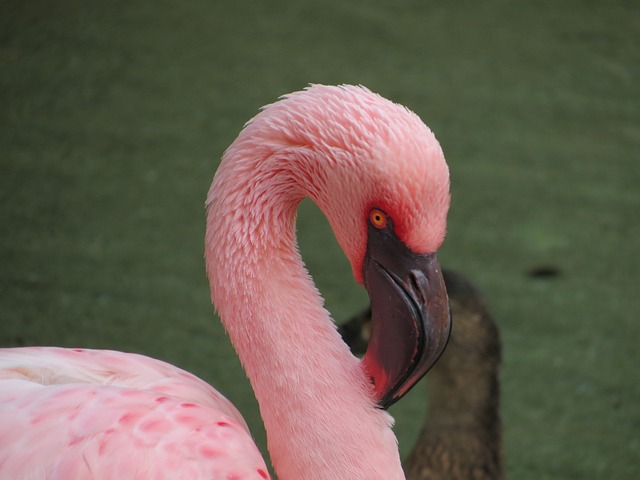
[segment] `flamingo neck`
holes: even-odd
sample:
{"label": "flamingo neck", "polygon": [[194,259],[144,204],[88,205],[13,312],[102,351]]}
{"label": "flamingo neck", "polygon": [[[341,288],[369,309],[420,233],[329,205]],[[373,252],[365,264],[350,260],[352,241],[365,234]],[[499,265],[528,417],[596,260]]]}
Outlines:
{"label": "flamingo neck", "polygon": [[310,177],[303,174],[308,170],[298,156],[284,161],[276,155],[256,155],[257,147],[244,145],[241,138],[226,152],[209,194],[207,219],[206,262],[214,303],[253,387],[265,426],[271,460],[279,479],[404,479],[396,439],[391,429],[392,419],[386,412],[377,408],[360,362],[342,341],[300,257],[295,236],[295,216],[297,205],[304,196],[313,195]]}

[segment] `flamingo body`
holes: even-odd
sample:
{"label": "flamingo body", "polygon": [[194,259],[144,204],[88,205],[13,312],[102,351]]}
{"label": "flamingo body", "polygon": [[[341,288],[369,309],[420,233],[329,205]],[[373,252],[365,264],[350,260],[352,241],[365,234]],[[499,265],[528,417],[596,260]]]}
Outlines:
{"label": "flamingo body", "polygon": [[189,373],[164,362],[140,355],[111,351],[68,349],[49,347],[27,347],[0,350],[0,478],[34,478],[76,479],[97,478],[158,479],[162,478],[225,479],[264,479],[268,477],[266,467],[240,414],[230,402],[205,382]]}
{"label": "flamingo body", "polygon": [[[316,86],[287,96],[265,108],[249,122],[223,156],[207,198],[205,261],[213,302],[252,385],[265,426],[271,462],[279,480],[400,480],[404,478],[390,416],[382,407],[399,398],[428,370],[444,348],[450,327],[446,293],[435,254],[444,237],[449,199],[448,170],[436,138],[415,114],[361,87]],[[27,348],[2,351],[0,363],[0,478],[58,479],[123,478],[235,480],[268,478],[267,470],[238,411],[214,389],[188,373],[164,363],[136,355],[104,351]],[[342,341],[300,257],[295,236],[295,214],[299,201],[308,196],[322,208],[352,266],[354,276],[373,296],[385,299],[373,323],[401,340],[397,345],[384,345],[384,338],[359,361]]]}

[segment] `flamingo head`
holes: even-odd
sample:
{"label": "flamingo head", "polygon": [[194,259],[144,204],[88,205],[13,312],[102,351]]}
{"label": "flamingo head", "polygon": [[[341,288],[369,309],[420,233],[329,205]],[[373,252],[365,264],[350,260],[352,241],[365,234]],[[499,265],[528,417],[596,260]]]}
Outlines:
{"label": "flamingo head", "polygon": [[[434,364],[446,345],[450,330],[448,299],[436,253],[444,239],[449,201],[449,172],[440,145],[431,131],[413,112],[362,87],[313,85],[304,91],[293,93],[266,107],[245,128],[226,155],[256,159],[242,168],[268,171],[265,197],[271,198],[284,191],[293,204],[305,197],[311,197],[326,216],[339,243],[351,264],[354,278],[368,289],[372,307],[372,335],[363,360],[364,368],[373,385],[374,396],[379,406],[386,408],[403,396]],[[240,155],[244,148],[252,155]]]}
{"label": "flamingo head", "polygon": [[314,166],[301,176],[308,177],[306,194],[313,198],[327,217],[339,243],[350,261],[354,276],[367,290],[372,304],[372,337],[362,361],[379,405],[385,409],[402,397],[434,364],[446,346],[450,330],[450,319],[448,298],[436,252],[444,239],[449,201],[449,173],[441,148],[434,135],[414,113],[361,87],[344,86],[340,87],[313,86],[287,98],[293,105],[287,111],[296,118],[296,124],[305,126],[291,142],[306,149],[303,156],[316,159],[308,164]]}

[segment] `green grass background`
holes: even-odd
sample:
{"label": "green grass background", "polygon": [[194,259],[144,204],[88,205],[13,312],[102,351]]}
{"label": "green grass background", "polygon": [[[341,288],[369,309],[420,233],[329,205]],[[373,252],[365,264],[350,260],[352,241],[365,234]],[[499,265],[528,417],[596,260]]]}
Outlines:
{"label": "green grass background", "polygon": [[[632,1],[343,1],[75,1],[5,0],[0,3],[0,345],[42,344],[112,348],[145,353],[182,366],[213,383],[242,410],[262,447],[265,438],[249,386],[211,308],[203,264],[204,197],[222,152],[258,107],[309,83],[360,83],[416,111],[439,137],[451,168],[453,197],[448,236],[439,256],[444,265],[466,272],[487,295],[504,339],[503,414],[508,475],[514,479],[631,479],[640,473],[640,289],[640,8]],[[304,203],[298,220],[304,256],[337,320],[345,318],[367,302],[324,221],[312,205]],[[403,454],[411,447],[424,409],[424,389],[420,388],[392,409]],[[527,271],[540,265],[557,268],[561,275],[546,280],[529,278]]]}

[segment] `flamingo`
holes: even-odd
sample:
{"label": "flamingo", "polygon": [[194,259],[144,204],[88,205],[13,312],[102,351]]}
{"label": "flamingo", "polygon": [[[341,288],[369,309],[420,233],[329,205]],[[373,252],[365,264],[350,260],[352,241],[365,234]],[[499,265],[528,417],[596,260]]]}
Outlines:
{"label": "flamingo", "polygon": [[[264,107],[244,128],[224,154],[206,199],[205,263],[214,304],[255,392],[266,431],[271,463],[278,479],[404,479],[390,415],[385,410],[413,386],[435,362],[448,340],[450,322],[446,292],[435,254],[444,237],[449,198],[448,168],[437,140],[416,114],[362,87],[313,85]],[[216,390],[191,374],[163,362],[135,354],[96,350],[29,347],[0,350],[0,478],[95,479],[266,479],[269,473],[238,410]],[[295,234],[296,206],[308,196],[322,209],[351,265],[353,275],[368,291],[373,307],[373,337],[362,361],[353,355],[341,338],[299,255]]]}
{"label": "flamingo", "polygon": [[[426,417],[415,445],[403,464],[408,480],[505,480],[502,446],[502,430],[499,411],[500,396],[499,373],[501,354],[500,334],[483,297],[469,279],[455,271],[444,269],[443,274],[450,301],[453,324],[450,341],[445,352],[429,374],[429,404]],[[339,327],[343,337],[355,353],[363,353],[370,333],[370,310],[366,309]]]}

